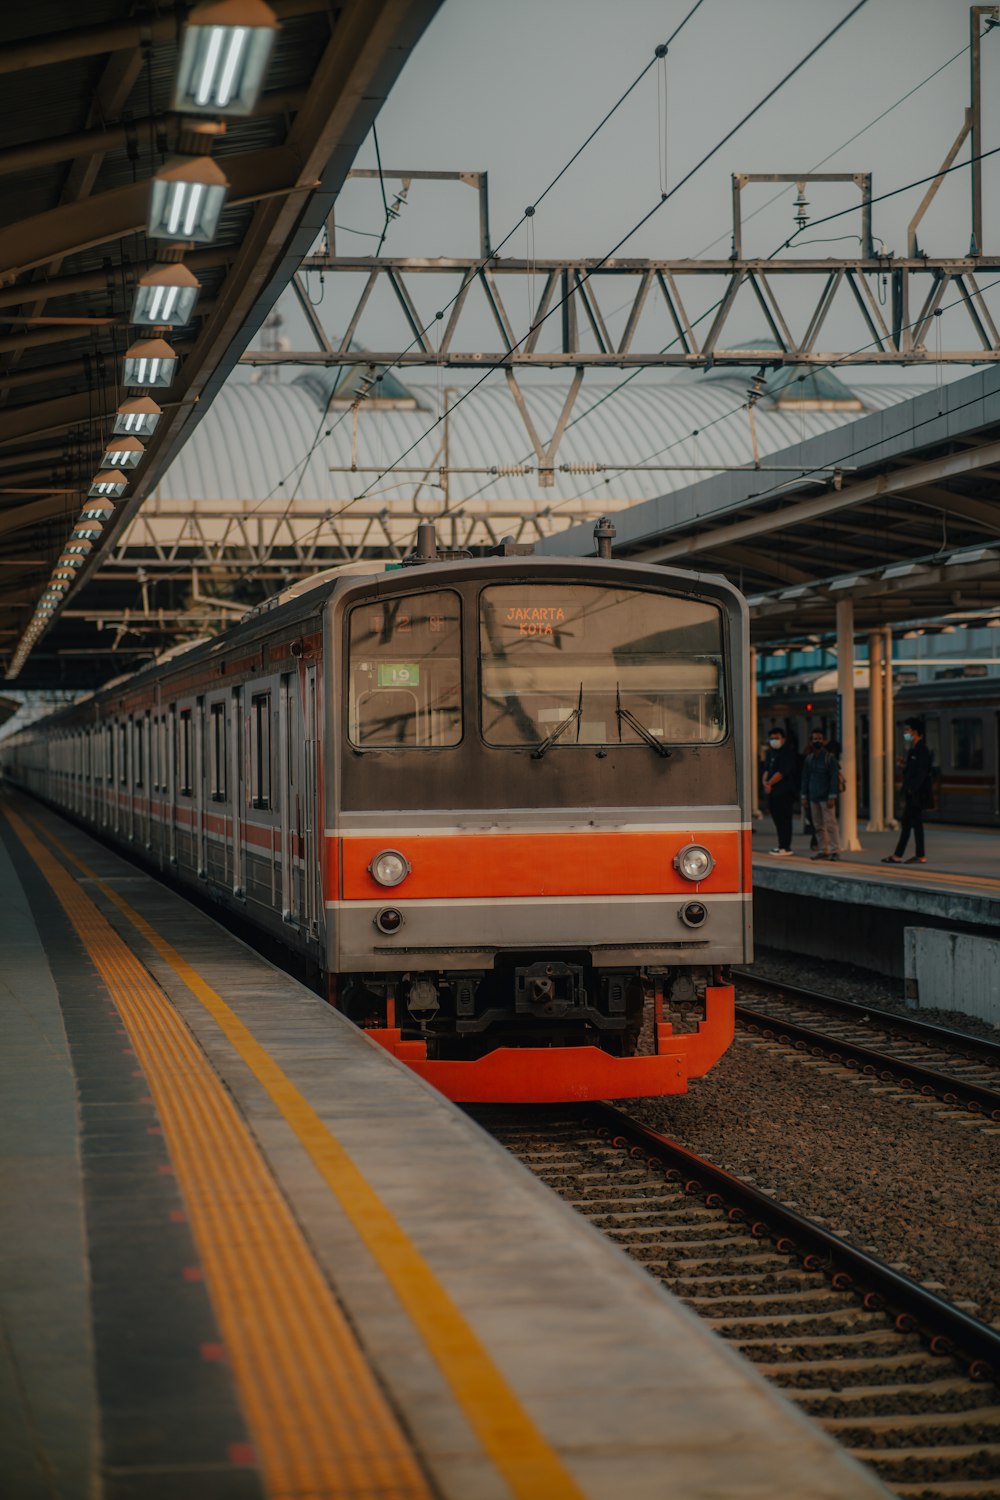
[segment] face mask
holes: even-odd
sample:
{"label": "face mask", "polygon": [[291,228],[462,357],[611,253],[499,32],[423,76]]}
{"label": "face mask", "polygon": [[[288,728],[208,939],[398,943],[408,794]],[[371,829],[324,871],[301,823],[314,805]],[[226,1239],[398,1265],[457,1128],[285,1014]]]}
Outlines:
{"label": "face mask", "polygon": [[913,736],[910,732],[904,732],[903,738],[904,742],[908,744],[912,742]]}
{"label": "face mask", "polygon": [[778,738],[769,738],[769,746],[774,749],[780,748],[783,742]]}

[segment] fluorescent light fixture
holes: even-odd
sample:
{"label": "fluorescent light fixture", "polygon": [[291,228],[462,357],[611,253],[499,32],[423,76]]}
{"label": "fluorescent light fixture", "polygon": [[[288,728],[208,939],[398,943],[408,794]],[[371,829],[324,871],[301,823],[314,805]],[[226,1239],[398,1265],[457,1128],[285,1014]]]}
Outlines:
{"label": "fluorescent light fixture", "polygon": [[201,289],[201,283],[181,262],[158,266],[141,277],[138,283],[129,319],[133,324],[172,327],[182,327],[190,321]]}
{"label": "fluorescent light fixture", "polygon": [[65,584],[67,588],[74,580],[75,575],[60,564],[60,568],[54,572],[53,578]]}
{"label": "fluorescent light fixture", "polygon": [[81,512],[80,522],[97,521],[103,523],[110,521],[114,514],[114,506],[109,503],[86,505]]}
{"label": "fluorescent light fixture", "polygon": [[76,555],[85,557],[92,551],[93,545],[90,541],[76,540],[71,540],[66,545],[64,550],[66,554],[71,556]]}
{"label": "fluorescent light fixture", "polygon": [[208,155],[173,159],[157,172],[151,182],[147,229],[149,238],[207,244],[214,239],[229,190],[229,182],[220,168]]}
{"label": "fluorescent light fixture", "polygon": [[124,384],[131,386],[165,388],[171,384],[178,364],[178,358],[172,347],[164,339],[147,339],[132,344],[126,352],[124,360]]}
{"label": "fluorescent light fixture", "polygon": [[94,498],[108,497],[113,498],[118,498],[122,496],[127,488],[128,482],[126,475],[119,469],[102,469],[95,477],[88,492],[89,497]]}
{"label": "fluorescent light fixture", "polygon": [[134,397],[119,405],[113,428],[114,435],[131,435],[137,437],[147,437],[152,434],[162,415],[162,409],[149,397]]}
{"label": "fluorescent light fixture", "polygon": [[209,0],[194,7],[185,24],[172,107],[176,112],[216,115],[247,115],[255,108],[279,25],[270,7],[261,0]]}
{"label": "fluorescent light fixture", "polygon": [[861,580],[860,575],[854,574],[852,575],[847,575],[831,580],[828,586],[830,591],[841,591],[855,587]]}
{"label": "fluorescent light fixture", "polygon": [[136,468],[145,454],[145,447],[136,437],[124,437],[115,442],[110,443],[101,460],[101,470],[111,469],[124,470]]}
{"label": "fluorescent light fixture", "polygon": [[71,569],[79,569],[83,567],[83,556],[70,555],[68,549],[59,558],[59,564],[60,568]]}
{"label": "fluorescent light fixture", "polygon": [[98,541],[103,533],[103,528],[100,524],[94,525],[93,523],[87,526],[79,526],[72,532],[72,538],[74,541],[79,540]]}
{"label": "fluorescent light fixture", "polygon": [[952,554],[945,562],[946,567],[966,565],[987,561],[992,562],[996,560],[998,556],[997,550],[989,546],[982,546],[966,549]]}

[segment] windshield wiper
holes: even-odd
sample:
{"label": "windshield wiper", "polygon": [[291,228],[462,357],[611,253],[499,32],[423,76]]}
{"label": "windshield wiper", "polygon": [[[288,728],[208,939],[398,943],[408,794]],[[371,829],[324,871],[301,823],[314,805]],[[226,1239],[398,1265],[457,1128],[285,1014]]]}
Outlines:
{"label": "windshield wiper", "polygon": [[620,735],[622,722],[626,723],[646,743],[662,757],[669,758],[672,753],[670,748],[662,743],[637,717],[631,710],[622,707],[620,695],[620,684],[616,684],[616,713]]}
{"label": "windshield wiper", "polygon": [[578,703],[537,746],[532,752],[532,758],[541,759],[549,748],[560,738],[573,723],[578,721],[582,713],[582,682],[581,680],[579,691]]}

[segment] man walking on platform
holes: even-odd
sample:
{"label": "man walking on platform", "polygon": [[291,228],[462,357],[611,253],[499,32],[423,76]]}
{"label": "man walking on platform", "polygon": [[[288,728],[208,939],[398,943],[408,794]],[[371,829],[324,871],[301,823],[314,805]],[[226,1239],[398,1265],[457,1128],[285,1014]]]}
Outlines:
{"label": "man walking on platform", "polygon": [[787,856],[791,854],[792,821],[795,802],[795,788],[797,761],[795,750],[787,742],[783,729],[775,728],[770,731],[762,781],[763,789],[768,798],[769,808],[776,830],[777,846],[768,852],[775,856]]}
{"label": "man walking on platform", "polygon": [[836,812],[836,802],[839,790],[839,762],[829,747],[822,729],[813,729],[810,747],[803,764],[802,779],[802,800],[804,813],[810,813],[820,844],[819,850],[810,857],[814,859],[840,860],[839,835]]}

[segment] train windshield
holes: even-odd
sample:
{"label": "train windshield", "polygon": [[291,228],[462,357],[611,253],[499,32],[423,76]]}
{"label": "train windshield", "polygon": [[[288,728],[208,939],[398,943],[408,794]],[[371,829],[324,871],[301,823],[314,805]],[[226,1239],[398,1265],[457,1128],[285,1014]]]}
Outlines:
{"label": "train windshield", "polygon": [[349,738],[358,748],[426,748],[457,745],[462,738],[461,633],[459,596],[448,589],[360,603],[350,613]]}
{"label": "train windshield", "polygon": [[487,587],[481,595],[480,636],[483,734],[493,745],[584,744],[639,744],[651,736],[665,744],[703,744],[720,742],[726,735],[721,612],[705,601],[631,589],[553,583]]}

